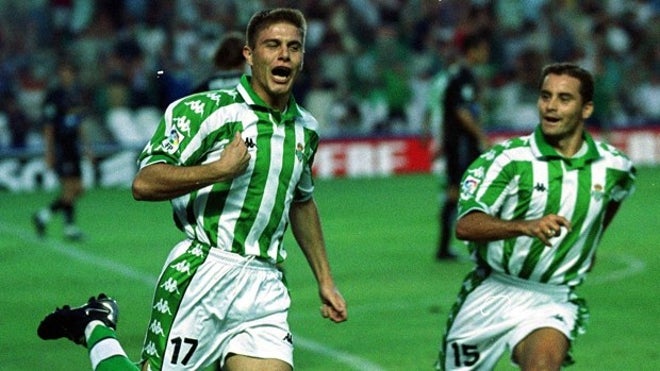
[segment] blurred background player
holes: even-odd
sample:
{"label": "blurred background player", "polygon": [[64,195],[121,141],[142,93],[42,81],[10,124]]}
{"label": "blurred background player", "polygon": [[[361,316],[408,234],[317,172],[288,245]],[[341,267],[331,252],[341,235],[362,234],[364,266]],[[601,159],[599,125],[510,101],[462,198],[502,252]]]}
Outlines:
{"label": "blurred background player", "polygon": [[612,146],[593,139],[585,129],[585,122],[593,113],[594,82],[590,73],[576,65],[559,63],[546,66],[542,72],[537,103],[539,123],[531,135],[512,139],[481,156],[468,168],[463,179],[456,232],[458,238],[468,241],[476,266],[464,281],[455,305],[450,312],[437,366],[438,370],[491,370],[505,351],[510,349],[512,361],[523,370],[556,370],[573,362],[570,352],[571,344],[577,334],[583,333],[588,311],[586,304],[574,291],[592,269],[598,244],[619,209],[621,202],[634,191],[635,168],[627,156]]}
{"label": "blurred background player", "polygon": [[32,123],[17,100],[15,92],[11,91],[5,93],[2,97],[2,101],[0,104],[5,115],[9,130],[10,139],[8,144],[10,149],[17,150],[24,150],[27,146],[29,132],[30,132]]}
{"label": "blurred background player", "polygon": [[243,34],[237,31],[231,31],[222,38],[213,56],[213,63],[216,71],[209,77],[193,89],[192,93],[202,92],[210,90],[234,88],[240,81],[241,76],[246,72],[246,62],[242,52],[245,43]]}
{"label": "blurred background player", "polygon": [[445,157],[447,173],[447,181],[444,201],[439,214],[439,237],[436,254],[437,260],[453,260],[458,257],[451,251],[450,244],[452,240],[456,209],[459,192],[459,183],[464,171],[481,153],[483,149],[489,147],[488,140],[481,125],[479,95],[479,82],[474,70],[478,66],[487,62],[489,58],[490,46],[486,35],[479,33],[466,36],[461,47],[463,57],[457,63],[450,66],[448,79],[442,101],[437,103],[443,105],[442,136],[442,146]]}
{"label": "blurred background player", "polygon": [[77,67],[71,60],[63,60],[57,66],[57,82],[47,91],[43,107],[43,129],[45,145],[45,163],[57,174],[60,185],[60,191],[56,199],[48,206],[41,209],[33,215],[33,220],[38,236],[43,237],[53,214],[60,213],[64,216],[64,235],[66,239],[76,241],[82,239],[83,235],[75,222],[75,211],[76,203],[84,191],[82,181],[81,165],[82,153],[84,108],[83,104],[84,94],[77,77],[78,73]]}

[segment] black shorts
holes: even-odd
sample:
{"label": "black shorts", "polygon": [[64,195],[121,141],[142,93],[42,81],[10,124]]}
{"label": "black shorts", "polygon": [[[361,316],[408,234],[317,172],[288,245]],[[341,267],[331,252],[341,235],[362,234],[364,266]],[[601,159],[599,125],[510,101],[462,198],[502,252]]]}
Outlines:
{"label": "black shorts", "polygon": [[55,168],[56,173],[60,177],[81,177],[82,174],[80,162],[81,164],[80,158],[61,158],[56,161]]}

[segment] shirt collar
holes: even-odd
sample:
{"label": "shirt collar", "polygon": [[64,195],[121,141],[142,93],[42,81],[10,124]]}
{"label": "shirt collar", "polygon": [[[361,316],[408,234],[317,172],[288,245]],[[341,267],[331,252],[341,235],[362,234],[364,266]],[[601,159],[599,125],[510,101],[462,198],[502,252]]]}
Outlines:
{"label": "shirt collar", "polygon": [[534,156],[540,159],[549,160],[563,160],[569,167],[574,168],[582,167],[589,163],[599,159],[601,155],[597,146],[591,135],[585,130],[582,135],[583,141],[583,146],[586,146],[586,150],[581,149],[576,156],[568,158],[559,153],[546,141],[541,129],[540,124],[535,130],[531,138],[531,146]]}
{"label": "shirt collar", "polygon": [[265,102],[254,90],[250,84],[251,76],[244,74],[241,78],[240,83],[237,87],[239,94],[241,95],[248,105],[257,110],[269,112],[275,116],[280,117],[285,120],[293,120],[297,117],[301,116],[300,110],[292,93],[286,108],[283,112],[274,109]]}

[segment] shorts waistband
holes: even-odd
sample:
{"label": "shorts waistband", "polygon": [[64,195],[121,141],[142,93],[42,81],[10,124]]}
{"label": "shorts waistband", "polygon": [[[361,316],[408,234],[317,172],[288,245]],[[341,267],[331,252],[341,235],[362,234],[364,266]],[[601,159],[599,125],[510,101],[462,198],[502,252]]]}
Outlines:
{"label": "shorts waistband", "polygon": [[524,289],[542,293],[555,297],[566,299],[572,291],[571,287],[563,285],[555,285],[542,283],[540,282],[527,280],[516,277],[498,272],[491,272],[490,277],[494,280],[504,284]]}
{"label": "shorts waistband", "polygon": [[220,248],[213,247],[209,249],[209,257],[220,260],[225,263],[235,265],[241,267],[246,267],[251,269],[270,270],[274,269],[276,267],[269,262],[253,255],[247,256],[243,256],[239,254],[223,250]]}

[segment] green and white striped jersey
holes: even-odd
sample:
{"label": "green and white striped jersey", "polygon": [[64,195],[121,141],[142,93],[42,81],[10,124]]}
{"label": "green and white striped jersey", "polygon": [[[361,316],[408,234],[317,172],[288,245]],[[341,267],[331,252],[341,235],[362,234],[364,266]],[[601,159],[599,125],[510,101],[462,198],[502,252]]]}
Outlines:
{"label": "green and white striped jersey", "polygon": [[539,239],[527,236],[488,242],[470,242],[468,246],[480,264],[486,264],[495,271],[533,281],[552,284],[574,286],[581,283],[588,271],[603,230],[602,223],[607,205],[611,202],[620,202],[634,191],[635,169],[632,163],[622,152],[607,144],[595,141],[585,131],[583,148],[573,158],[563,158],[544,139],[539,126],[532,135],[512,139],[483,154],[469,168],[463,176],[458,213],[459,218],[473,211],[481,211],[505,220],[535,219],[553,213],[567,218],[572,224],[572,230],[569,234],[564,227],[559,237],[551,239],[553,246],[547,247]]}
{"label": "green and white striped jersey", "polygon": [[243,77],[235,89],[210,91],[191,95],[170,104],[152,138],[138,158],[139,168],[158,163],[186,166],[209,163],[218,159],[224,148],[233,138],[237,131],[241,131],[251,157],[246,173],[230,181],[214,184],[171,200],[175,222],[187,237],[208,245],[243,255],[252,255],[275,262],[282,262],[287,257],[282,242],[288,223],[288,214],[291,202],[311,199],[314,187],[311,168],[318,145],[317,122],[308,112],[298,105],[292,97],[285,112],[281,113],[270,108],[250,87],[248,75]]}

